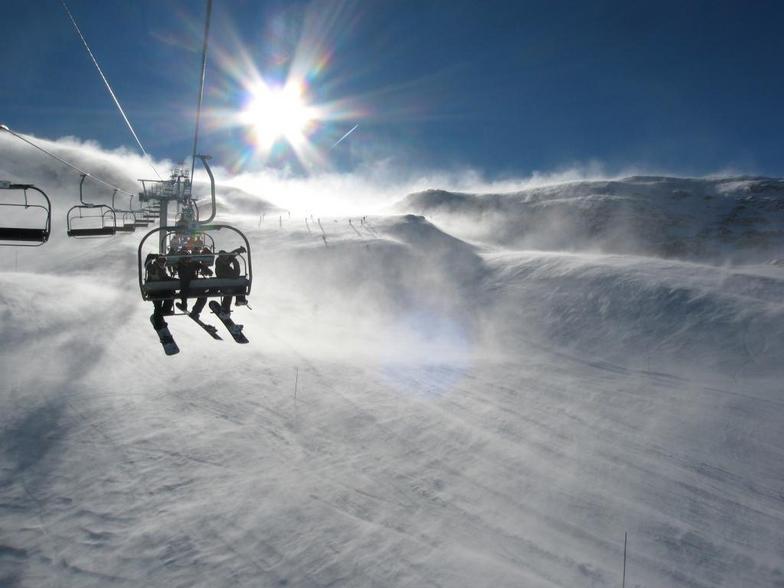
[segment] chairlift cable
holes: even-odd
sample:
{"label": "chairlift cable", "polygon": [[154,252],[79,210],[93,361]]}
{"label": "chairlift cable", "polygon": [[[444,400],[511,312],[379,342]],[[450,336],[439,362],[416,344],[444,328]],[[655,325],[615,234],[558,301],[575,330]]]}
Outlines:
{"label": "chairlift cable", "polygon": [[49,156],[57,160],[68,167],[110,188],[115,189],[119,192],[129,195],[133,195],[132,193],[122,189],[82,169],[58,156],[36,144],[32,141],[19,134],[12,130],[6,125],[0,124],[0,129],[7,132],[26,143]]}
{"label": "chairlift cable", "polygon": [[66,12],[73,26],[80,38],[87,52],[94,64],[106,87],[136,142],[142,152],[150,161],[150,166],[153,170],[158,178],[162,179],[151,162],[151,158],[145,149],[130,122],[116,95],[103,72],[75,20],[65,1],[66,0],[60,0],[62,5]]}
{"label": "chairlift cable", "polygon": [[206,67],[208,40],[210,22],[212,5],[212,0],[208,0],[207,4],[205,25],[202,58],[200,86],[197,106],[196,119],[192,156],[191,179],[191,184],[193,183],[193,179],[199,132],[200,117],[203,98],[206,72]]}

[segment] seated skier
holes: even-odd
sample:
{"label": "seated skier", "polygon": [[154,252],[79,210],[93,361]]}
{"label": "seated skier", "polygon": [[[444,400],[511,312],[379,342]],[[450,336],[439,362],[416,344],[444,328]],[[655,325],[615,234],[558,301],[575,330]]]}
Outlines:
{"label": "seated skier", "polygon": [[[215,262],[215,275],[219,278],[238,278],[240,275],[240,265],[236,257],[238,254],[245,253],[246,249],[242,246],[230,252],[220,250]],[[231,303],[232,295],[222,296],[220,318],[225,319],[229,318],[231,310]],[[236,294],[236,306],[248,305],[244,293]]]}
{"label": "seated skier", "polygon": [[[194,250],[194,253],[201,264],[201,267],[209,269],[213,266],[215,257],[209,247],[203,246],[205,247],[201,247],[199,251]],[[206,277],[213,275],[211,270],[207,273],[202,270],[203,275]]]}
{"label": "seated skier", "polygon": [[167,267],[172,277],[176,277],[177,273],[176,262],[177,264],[177,257],[179,249],[173,242],[169,248],[167,254],[167,258],[171,258],[167,262]]}
{"label": "seated skier", "polygon": [[180,302],[177,306],[185,312],[188,311],[187,299],[190,287],[190,283],[196,276],[196,266],[190,258],[190,251],[185,248],[181,248],[177,253],[178,257],[176,264],[176,271],[179,278],[180,294],[179,292]]}
{"label": "seated skier", "polygon": [[[197,277],[201,276],[206,278],[212,276],[214,272],[210,269],[211,261],[211,252],[208,247],[201,248],[201,253],[198,259],[192,260],[195,267]],[[202,296],[197,298],[193,308],[189,314],[191,318],[197,319],[207,302],[207,296]]]}
{"label": "seated skier", "polygon": [[[162,316],[172,314],[173,310],[173,291],[165,291],[158,294],[160,296],[171,296],[171,297],[155,299],[152,301],[154,306],[153,321],[153,325],[156,330],[164,329],[167,325]],[[172,279],[166,268],[166,257],[162,255],[149,254],[145,261],[145,267],[147,271],[147,281],[160,281]]]}
{"label": "seated skier", "polygon": [[[177,263],[177,271],[180,278],[180,302],[177,306],[185,312],[188,312],[187,298],[190,293],[190,287],[191,281],[201,275],[205,277],[210,277],[213,273],[207,264],[197,259],[192,258],[190,252],[186,249],[182,249],[180,253],[180,258]],[[192,318],[197,319],[207,302],[207,296],[201,296],[196,299],[196,302],[188,315]]]}

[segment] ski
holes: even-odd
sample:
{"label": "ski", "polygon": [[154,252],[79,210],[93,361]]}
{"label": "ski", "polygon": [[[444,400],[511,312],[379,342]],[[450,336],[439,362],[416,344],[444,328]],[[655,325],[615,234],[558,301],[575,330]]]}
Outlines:
{"label": "ski", "polygon": [[[167,327],[163,327],[162,329],[155,329],[163,348],[166,355],[173,355],[179,353],[179,348]],[[151,315],[150,320],[154,328],[155,328],[154,317]]]}
{"label": "ski", "polygon": [[223,340],[218,333],[218,328],[212,325],[205,323],[197,316],[192,315],[186,311],[182,304],[178,302],[177,307],[184,311],[188,317],[192,320],[208,333],[211,337],[217,340]]}
{"label": "ski", "polygon": [[230,317],[225,319],[220,316],[222,312],[220,304],[216,301],[209,301],[209,306],[212,311],[227,328],[234,339],[238,343],[244,344],[249,343],[249,341],[242,332],[242,326],[235,323]]}

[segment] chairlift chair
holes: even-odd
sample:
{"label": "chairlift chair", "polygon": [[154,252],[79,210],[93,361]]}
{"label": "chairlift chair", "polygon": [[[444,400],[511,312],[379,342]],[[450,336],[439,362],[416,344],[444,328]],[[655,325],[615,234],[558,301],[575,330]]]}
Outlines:
{"label": "chairlift chair", "polygon": [[184,248],[191,250],[198,246],[202,249],[205,247],[215,254],[215,241],[212,235],[203,231],[200,226],[197,230],[184,230],[179,227],[175,227],[175,230],[168,230],[165,237],[166,251],[178,251]]}
{"label": "chairlift chair", "polygon": [[146,218],[144,209],[133,209],[132,204],[133,198],[132,194],[129,199],[128,212],[132,213],[134,218],[134,228],[143,228],[148,226],[149,222]]}
{"label": "chairlift chair", "polygon": [[115,211],[116,214],[122,214],[120,221],[116,228],[117,232],[121,232],[126,233],[135,232],[136,228],[136,218],[135,214],[131,209],[131,207],[133,196],[130,197],[128,210],[119,209],[115,205],[115,200],[117,192],[115,188],[112,198],[112,207]]}
{"label": "chairlift chair", "polygon": [[[160,227],[152,230],[143,237],[140,243],[137,255],[139,283],[142,298],[147,301],[186,298],[190,299],[203,297],[216,298],[231,296],[249,295],[252,283],[252,268],[249,243],[247,237],[239,230],[229,225],[215,224],[198,226],[197,231],[188,231],[176,226]],[[221,236],[231,236],[235,244],[241,244],[246,250],[246,254],[228,254],[236,257],[240,263],[240,276],[236,278],[198,277],[190,281],[186,292],[181,292],[180,280],[176,278],[157,281],[148,280],[146,262],[150,255],[162,255],[155,251],[148,251],[145,246],[149,238],[155,236],[151,243],[159,244],[160,232],[166,233],[166,241],[174,246],[171,253],[162,254],[168,267],[175,267],[182,256],[176,246],[178,238],[200,236],[204,246],[212,252],[206,255],[199,252],[187,256],[196,261],[200,261],[211,266],[219,254],[215,251],[215,235],[221,231],[225,231]],[[222,244],[227,239],[221,239]]]}
{"label": "chairlift chair", "polygon": [[86,237],[106,237],[115,235],[117,231],[116,220],[116,214],[113,209],[107,205],[99,205],[88,204],[84,205],[78,205],[69,209],[67,217],[67,233],[69,237],[81,238]]}
{"label": "chairlift chair", "polygon": [[145,218],[152,220],[159,218],[160,212],[160,207],[146,207],[144,210]]}
{"label": "chairlift chair", "polygon": [[[24,210],[26,224],[35,222],[35,226],[18,226],[6,227],[0,226],[0,246],[19,246],[36,247],[42,245],[48,240],[51,230],[51,202],[44,191],[30,184],[16,184],[6,181],[0,181],[0,189],[13,190],[22,190],[24,194],[24,203],[9,202],[0,202],[0,208],[9,212],[14,211]],[[44,198],[42,203],[30,203],[28,196],[28,190],[36,191]],[[25,213],[31,210],[35,213],[30,215]],[[7,218],[7,214],[2,216]]]}
{"label": "chairlift chair", "polygon": [[117,232],[126,232],[124,233],[134,232],[136,229],[136,219],[135,214],[131,211],[122,211],[122,216],[120,224],[117,227]]}
{"label": "chairlift chair", "polygon": [[115,202],[117,191],[115,188],[112,198],[112,207],[117,215],[123,215],[119,218],[119,222],[116,227],[116,231],[126,233],[135,232],[136,228],[136,218],[134,213],[131,209],[130,206],[133,196],[129,202],[129,208],[126,210],[116,207]]}
{"label": "chairlift chair", "polygon": [[67,233],[69,237],[81,238],[90,237],[106,237],[115,235],[117,230],[117,220],[115,211],[112,207],[102,204],[93,204],[84,202],[82,188],[86,176],[82,174],[80,185],[80,205],[76,205],[69,209],[67,216]]}

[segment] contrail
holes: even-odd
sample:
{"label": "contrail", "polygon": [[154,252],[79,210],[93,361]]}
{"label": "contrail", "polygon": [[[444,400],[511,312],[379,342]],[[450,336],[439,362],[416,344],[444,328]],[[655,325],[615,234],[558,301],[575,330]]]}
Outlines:
{"label": "contrail", "polygon": [[332,145],[331,149],[333,149],[352,133],[359,127],[359,126],[358,122],[356,125],[347,132],[337,141]]}

